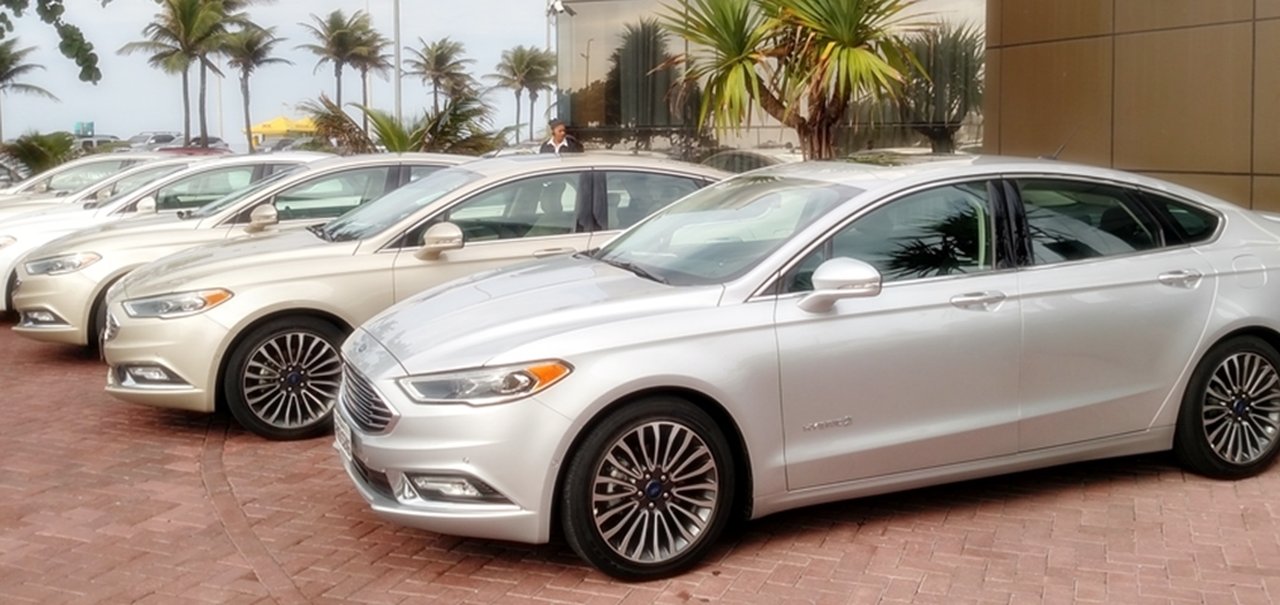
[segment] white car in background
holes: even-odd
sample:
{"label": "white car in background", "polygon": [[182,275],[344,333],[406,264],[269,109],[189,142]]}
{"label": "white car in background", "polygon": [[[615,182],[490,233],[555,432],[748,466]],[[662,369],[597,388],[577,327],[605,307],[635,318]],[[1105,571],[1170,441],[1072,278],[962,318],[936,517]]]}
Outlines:
{"label": "white car in background", "polygon": [[35,248],[77,231],[143,215],[141,220],[155,220],[154,213],[158,212],[171,215],[184,208],[194,208],[218,199],[271,175],[286,171],[298,165],[333,156],[317,153],[290,153],[267,156],[244,156],[200,160],[187,168],[123,195],[85,207],[81,205],[51,208],[0,222],[0,308],[0,312],[13,310],[13,294],[18,282],[17,268],[24,256]]}
{"label": "white car in background", "polygon": [[95,155],[82,158],[65,163],[30,177],[14,185],[0,190],[0,205],[14,199],[49,194],[64,195],[80,189],[110,175],[145,161],[166,157],[171,154],[153,153],[126,153]]}
{"label": "white car in background", "polygon": [[175,155],[148,161],[131,167],[107,177],[77,191],[63,195],[48,194],[8,202],[0,205],[0,231],[8,221],[51,208],[71,207],[83,208],[87,205],[96,205],[115,197],[127,194],[158,179],[186,168],[202,159],[194,156],[179,156]]}

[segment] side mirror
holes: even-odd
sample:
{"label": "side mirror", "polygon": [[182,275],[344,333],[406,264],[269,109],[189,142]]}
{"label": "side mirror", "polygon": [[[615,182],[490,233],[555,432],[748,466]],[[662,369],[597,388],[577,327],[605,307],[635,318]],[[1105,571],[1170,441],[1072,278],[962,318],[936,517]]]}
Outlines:
{"label": "side mirror", "polygon": [[112,197],[113,191],[113,187],[107,187],[97,191],[94,195],[93,198],[94,201],[102,201]]}
{"label": "side mirror", "polygon": [[443,222],[431,226],[424,232],[422,240],[422,247],[414,254],[420,260],[438,260],[443,252],[464,248],[464,235],[460,227],[450,222]]}
{"label": "side mirror", "polygon": [[258,206],[253,209],[250,214],[250,222],[245,228],[246,233],[257,233],[279,223],[279,216],[278,211],[274,205],[270,203],[266,203]]}
{"label": "side mirror", "polygon": [[156,199],[152,196],[147,196],[137,202],[135,206],[135,213],[140,214],[154,214],[157,210],[157,204]]}
{"label": "side mirror", "polygon": [[882,284],[882,276],[876,268],[863,261],[843,257],[829,260],[821,264],[815,271],[812,277],[814,291],[801,299],[799,303],[800,308],[811,313],[824,313],[830,311],[838,300],[854,298],[874,297],[880,293]]}
{"label": "side mirror", "polygon": [[48,180],[45,180],[38,183],[33,187],[32,192],[39,194],[47,193],[50,189],[50,184]]}

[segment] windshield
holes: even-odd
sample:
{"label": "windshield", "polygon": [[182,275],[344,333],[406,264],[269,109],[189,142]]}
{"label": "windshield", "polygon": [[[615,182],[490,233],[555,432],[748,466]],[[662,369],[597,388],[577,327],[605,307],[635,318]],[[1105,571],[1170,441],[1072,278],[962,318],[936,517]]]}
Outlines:
{"label": "windshield", "polygon": [[724,283],[740,276],[757,265],[785,242],[827,212],[858,194],[861,190],[850,186],[792,178],[759,176],[732,179],[700,190],[653,216],[617,238],[594,255],[596,259],[628,270],[653,280],[674,285],[700,285]]}
{"label": "windshield", "polygon": [[129,138],[127,143],[134,144],[143,143],[150,139],[149,135],[136,135]]}
{"label": "windshield", "polygon": [[305,166],[299,165],[284,171],[272,174],[254,183],[230,193],[191,211],[184,217],[200,219],[212,216],[249,198],[286,177],[305,171]]}
{"label": "windshield", "polygon": [[95,193],[95,197],[102,199],[91,200],[85,203],[85,208],[95,208],[115,201],[160,178],[174,173],[184,169],[187,165],[175,164],[141,169],[134,173],[119,179],[112,185],[104,187]]}
{"label": "windshield", "polygon": [[450,193],[482,178],[478,173],[456,167],[441,170],[420,179],[382,197],[357,207],[327,224],[324,228],[322,237],[332,241],[349,241],[367,238],[388,229],[426,206]]}

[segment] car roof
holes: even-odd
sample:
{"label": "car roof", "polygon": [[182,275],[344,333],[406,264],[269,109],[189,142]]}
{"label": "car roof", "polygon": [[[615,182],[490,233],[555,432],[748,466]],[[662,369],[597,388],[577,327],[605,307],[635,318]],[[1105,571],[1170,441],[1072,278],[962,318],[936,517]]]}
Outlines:
{"label": "car roof", "polygon": [[[392,161],[401,161],[420,162],[447,165],[455,165],[474,160],[471,156],[448,154],[407,152],[409,153],[384,153],[362,154],[347,156],[329,156],[325,159],[308,164],[308,170],[324,170],[331,167],[340,166],[346,167],[377,164]],[[308,154],[313,152],[282,151],[269,154],[262,157],[290,157],[296,155]]]}
{"label": "car roof", "polygon": [[589,152],[559,155],[552,154],[510,155],[481,159],[468,163],[464,168],[488,177],[500,176],[506,174],[530,172],[540,167],[625,168],[647,168],[661,170],[672,170],[719,179],[728,178],[729,173],[709,167],[670,159],[613,153],[596,153]]}

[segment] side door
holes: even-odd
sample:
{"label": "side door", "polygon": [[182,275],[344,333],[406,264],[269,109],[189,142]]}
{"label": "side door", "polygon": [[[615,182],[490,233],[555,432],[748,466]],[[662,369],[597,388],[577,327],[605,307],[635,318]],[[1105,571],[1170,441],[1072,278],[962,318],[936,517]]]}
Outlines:
{"label": "side door", "polygon": [[[388,165],[362,167],[322,174],[291,186],[274,194],[268,203],[274,204],[278,213],[281,229],[325,222],[342,215],[356,207],[379,197],[398,186],[397,165]],[[234,227],[249,224],[253,208],[246,208],[231,221]],[[240,230],[232,228],[232,236],[243,234]]]}
{"label": "side door", "polygon": [[634,170],[610,169],[596,172],[596,192],[592,214],[595,232],[589,244],[589,249],[602,246],[622,231],[629,228],[658,210],[707,185],[706,181],[691,177]]}
{"label": "side door", "polygon": [[1028,266],[1019,271],[1024,327],[1021,359],[1023,418],[1020,429],[1020,449],[1033,450],[1144,430],[1150,426],[1203,334],[1216,286],[1211,266],[1198,253],[1171,237],[1132,188],[1081,180],[1026,178],[1015,180],[1030,244]]}
{"label": "side door", "polygon": [[165,186],[155,191],[156,208],[158,212],[167,212],[197,208],[247,186],[257,180],[260,166],[246,165],[214,169],[187,177],[177,182]]}
{"label": "side door", "polygon": [[[1012,454],[1017,451],[1020,312],[1016,272],[1005,262],[1005,225],[1001,193],[992,183],[983,180],[935,186],[894,199],[864,214],[835,233],[783,275],[776,319],[788,488],[795,490]],[[842,300],[824,314],[801,309],[797,302],[812,289],[811,275],[824,260],[838,257],[854,258],[874,265],[883,275],[883,290],[874,297]]]}
{"label": "side door", "polygon": [[[592,205],[591,170],[579,170],[520,177],[478,192],[452,205],[446,210],[410,230],[402,239],[395,263],[395,295],[397,301],[434,285],[466,275],[534,259],[586,250],[592,236],[589,221],[584,220]],[[448,221],[460,226],[464,235],[464,248],[443,253],[437,260],[420,260],[414,254],[420,246],[422,235],[429,226],[443,221]]]}

